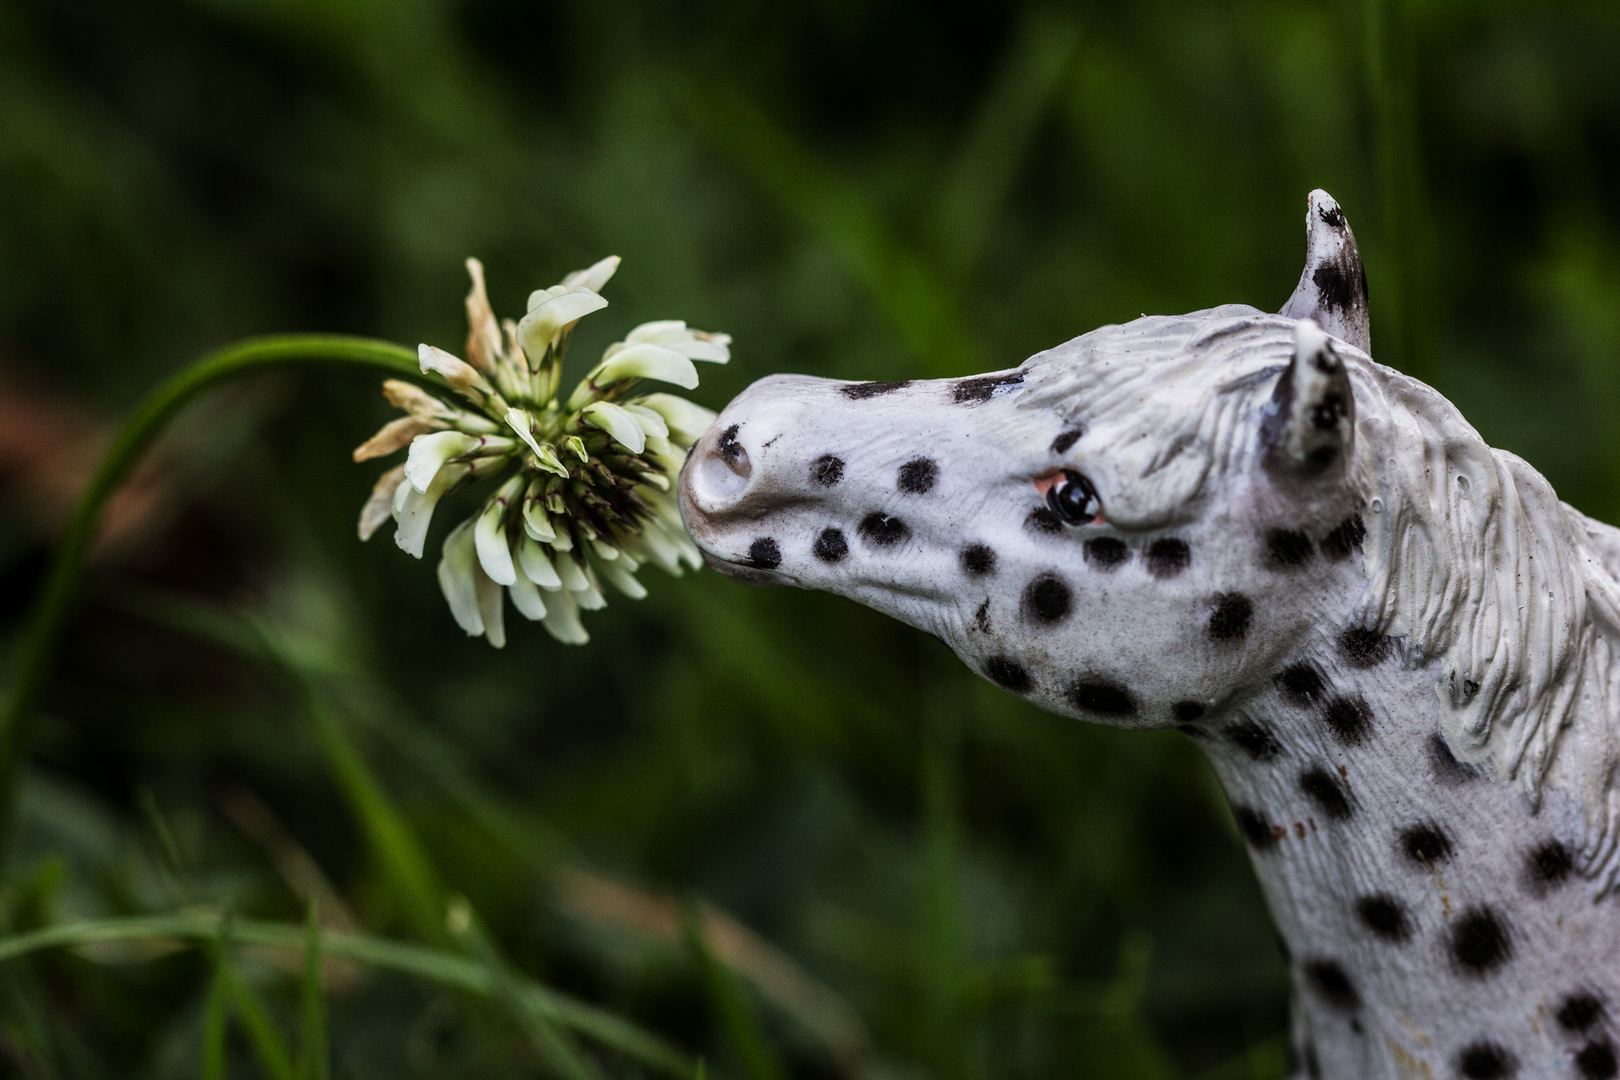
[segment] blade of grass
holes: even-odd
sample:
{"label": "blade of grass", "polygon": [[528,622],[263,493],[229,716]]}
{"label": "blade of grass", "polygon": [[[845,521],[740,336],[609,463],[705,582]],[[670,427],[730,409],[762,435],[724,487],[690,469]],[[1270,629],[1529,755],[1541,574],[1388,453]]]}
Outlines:
{"label": "blade of grass", "polygon": [[249,1040],[266,1072],[275,1080],[297,1080],[292,1056],[286,1044],[251,987],[233,965],[227,963],[225,971],[233,1007]]}
{"label": "blade of grass", "polygon": [[952,167],[935,216],[935,239],[944,262],[959,274],[968,269],[982,253],[998,208],[1012,185],[1040,123],[1069,72],[1079,43],[1079,26],[1071,13],[1036,7],[1027,10]]}
{"label": "blade of grass", "polygon": [[326,1034],[326,1015],[322,981],[322,944],[317,901],[311,900],[307,908],[305,928],[305,955],[300,987],[301,1014],[299,1080],[327,1080],[329,1070]]}
{"label": "blade of grass", "polygon": [[[693,1062],[663,1040],[616,1015],[585,1003],[514,973],[514,991],[525,1008],[541,1018],[585,1036],[673,1077],[688,1080],[693,1076]],[[433,946],[387,940],[354,932],[320,931],[322,953],[487,997],[495,996],[499,975],[484,964]],[[61,924],[0,940],[0,963],[47,949],[80,946],[103,941],[170,940],[216,942],[221,935],[221,918],[213,913],[129,917]],[[286,950],[301,953],[307,949],[307,926],[232,918],[229,931],[233,944]]]}
{"label": "blade of grass", "polygon": [[927,260],[902,242],[885,218],[856,187],[821,160],[732,85],[717,76],[687,83],[682,89],[683,105],[700,130],[831,248],[889,318],[926,374],[942,376],[977,370],[979,352],[950,289]]}
{"label": "blade of grass", "polygon": [[216,949],[214,971],[205,1012],[201,1061],[201,1080],[224,1080],[226,1065],[225,1057],[229,999],[229,990],[223,948]]}
{"label": "blade of grass", "polygon": [[486,930],[466,899],[458,896],[450,899],[446,921],[452,938],[496,974],[495,997],[527,1032],[553,1074],[565,1080],[605,1080],[605,1075],[548,1019],[538,1015],[527,1004],[518,990],[518,982],[513,972],[499,954]]}
{"label": "blade of grass", "polygon": [[279,647],[278,638],[258,620],[249,616],[249,623],[256,631],[263,654],[276,662],[295,689],[333,776],[366,835],[369,846],[393,892],[401,900],[414,932],[425,941],[444,940],[443,893],[436,871],[421,842],[348,737],[325,696],[314,683]]}
{"label": "blade of grass", "polygon": [[684,932],[712,1006],[718,1014],[728,1039],[751,1080],[787,1080],[787,1071],[771,1043],[747,994],[716,959],[707,941],[699,908],[694,903],[686,905],[683,915]]}

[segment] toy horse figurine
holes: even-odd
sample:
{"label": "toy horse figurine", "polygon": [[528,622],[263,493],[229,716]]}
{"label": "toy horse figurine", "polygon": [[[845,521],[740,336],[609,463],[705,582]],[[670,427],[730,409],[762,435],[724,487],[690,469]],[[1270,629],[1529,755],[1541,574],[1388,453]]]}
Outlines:
{"label": "toy horse figurine", "polygon": [[1309,197],[1307,264],[1295,292],[1276,316],[1240,304],[1100,328],[997,374],[950,380],[854,383],[798,376],[766,377],[735,399],[692,451],[679,486],[684,519],[711,564],[742,580],[838,592],[939,637],[982,676],[1052,712],[1124,727],[1178,726],[1202,744],[1221,779],[1289,954],[1296,990],[1292,1038],[1301,1076],[1366,1080],[1402,1077],[1615,1077],[1620,994],[1620,532],[1560,503],[1546,480],[1518,457],[1489,447],[1437,391],[1370,360],[1366,286],[1353,236],[1338,205],[1320,190]]}

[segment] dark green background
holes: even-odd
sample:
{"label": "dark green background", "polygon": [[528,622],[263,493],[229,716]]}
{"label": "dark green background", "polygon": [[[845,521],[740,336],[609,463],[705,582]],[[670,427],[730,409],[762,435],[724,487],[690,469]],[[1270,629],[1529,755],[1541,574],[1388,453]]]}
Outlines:
{"label": "dark green background", "polygon": [[[1280,307],[1302,263],[1305,192],[1321,185],[1344,204],[1368,262],[1375,356],[1435,383],[1495,443],[1524,455],[1586,512],[1620,518],[1620,4],[1202,2],[997,6],[712,0],[659,5],[481,0],[0,0],[0,372],[110,420],[200,352],[243,334],[337,330],[460,349],[465,255],[485,259],[497,312],[519,314],[526,293],[610,252],[626,261],[576,343],[575,367],[642,319],[674,317],[735,335],[734,360],[693,395],[714,408],[755,378],[781,370],[880,380],[1001,369],[1099,324],[1235,301]],[[591,645],[570,650],[517,619],[503,653],[457,632],[432,577],[382,537],[358,545],[353,519],[377,471],[347,456],[389,414],[369,376],[308,371],[236,385],[185,416],[162,457],[172,510],[144,541],[97,568],[48,693],[3,906],[9,926],[205,903],[297,920],[302,905],[221,807],[246,790],[263,802],[374,932],[413,933],[283,682],[222,639],[216,620],[256,613],[343,702],[342,720],[420,833],[447,888],[465,895],[525,972],[637,1019],[731,1076],[771,1080],[770,1064],[737,1049],[688,952],[559,913],[546,884],[557,865],[583,866],[645,889],[705,898],[762,933],[859,1010],[875,1047],[868,1074],[895,1078],[1280,1076],[1287,973],[1223,803],[1200,754],[1177,733],[1119,734],[1040,714],[972,678],[934,642],[840,599],[645,572],[652,597],[587,616]],[[194,953],[118,965],[67,953],[0,970],[0,1073],[71,1077],[195,1075],[207,961]],[[517,1030],[409,980],[374,975],[330,997],[335,1076],[513,1076],[545,1071]],[[51,543],[14,473],[0,497],[0,632],[9,656]],[[837,1076],[830,1054],[794,1019],[760,1006],[769,1040],[793,1077]],[[254,967],[265,995],[290,1010],[292,978]],[[234,1076],[255,1070],[238,1039]]]}

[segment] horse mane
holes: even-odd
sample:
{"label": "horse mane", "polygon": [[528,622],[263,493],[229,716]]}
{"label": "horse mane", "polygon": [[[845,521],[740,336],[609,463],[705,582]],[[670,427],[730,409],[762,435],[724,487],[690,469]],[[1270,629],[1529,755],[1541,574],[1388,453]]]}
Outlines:
{"label": "horse mane", "polygon": [[[1437,666],[1442,734],[1455,757],[1516,785],[1538,810],[1547,790],[1561,792],[1576,811],[1571,825],[1582,834],[1576,866],[1606,893],[1620,883],[1620,583],[1620,533],[1559,501],[1545,477],[1512,453],[1492,449],[1443,395],[1339,342],[1355,391],[1356,437],[1351,477],[1363,503],[1369,622]],[[1210,476],[1256,468],[1259,421],[1292,350],[1294,320],[1234,304],[1181,317],[1150,317],[1094,331],[1026,361],[1024,407],[1054,409],[1077,424],[1106,424],[1119,467],[1131,480],[1110,505],[1110,517],[1128,527],[1152,524],[1197,496]]]}
{"label": "horse mane", "polygon": [[1545,478],[1517,455],[1491,448],[1450,402],[1428,386],[1358,355],[1349,362],[1357,409],[1356,463],[1368,530],[1364,553],[1376,625],[1438,663],[1443,735],[1457,759],[1486,767],[1539,805],[1545,788],[1560,791],[1579,808],[1584,834],[1577,857],[1579,869],[1609,891],[1620,874],[1620,791],[1616,784],[1620,749],[1620,583],[1611,567],[1620,547],[1620,534],[1560,502]]}

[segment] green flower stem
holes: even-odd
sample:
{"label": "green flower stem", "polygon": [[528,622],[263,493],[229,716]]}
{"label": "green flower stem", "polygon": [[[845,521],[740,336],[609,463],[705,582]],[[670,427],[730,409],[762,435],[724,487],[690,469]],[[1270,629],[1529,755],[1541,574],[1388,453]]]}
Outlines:
{"label": "green flower stem", "polygon": [[[513,973],[437,948],[387,940],[352,932],[322,931],[319,936],[321,954],[415,977],[494,1000],[507,999],[530,1019],[574,1030],[664,1073],[685,1080],[694,1076],[693,1063],[671,1045],[625,1020]],[[57,925],[0,940],[0,963],[43,950],[105,942],[181,940],[210,943],[218,941],[226,930],[226,920],[216,913],[200,913],[114,918]],[[231,917],[228,930],[231,946],[265,946],[303,955],[309,949],[311,932],[307,926]]]}
{"label": "green flower stem", "polygon": [[30,742],[32,716],[75,597],[86,559],[108,501],[164,425],[185,405],[202,392],[237,376],[267,369],[306,365],[344,365],[380,370],[394,376],[422,380],[415,352],[394,343],[349,336],[300,334],[253,338],[227,345],[208,354],[149,393],[115,437],[81,496],[60,544],[43,589],[28,619],[15,665],[10,693],[0,720],[0,846],[9,839],[18,776]]}

